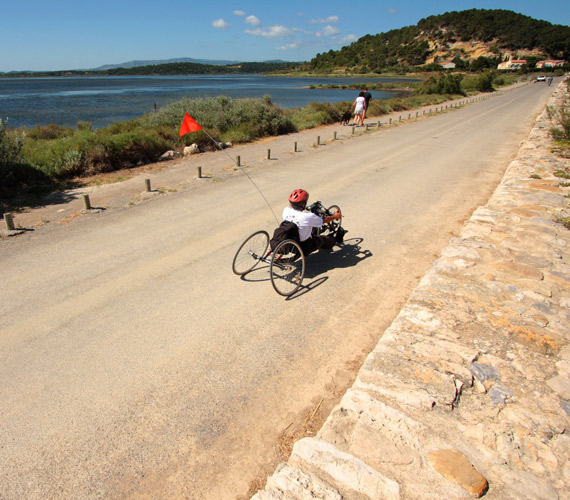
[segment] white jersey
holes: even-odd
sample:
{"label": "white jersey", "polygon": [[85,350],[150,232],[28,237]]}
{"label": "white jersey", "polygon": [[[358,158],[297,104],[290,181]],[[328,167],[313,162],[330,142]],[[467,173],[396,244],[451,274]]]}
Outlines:
{"label": "white jersey", "polygon": [[300,241],[304,241],[311,237],[312,227],[321,227],[323,223],[323,219],[319,216],[310,212],[297,210],[291,207],[285,207],[282,216],[283,220],[289,221],[294,223],[298,226]]}

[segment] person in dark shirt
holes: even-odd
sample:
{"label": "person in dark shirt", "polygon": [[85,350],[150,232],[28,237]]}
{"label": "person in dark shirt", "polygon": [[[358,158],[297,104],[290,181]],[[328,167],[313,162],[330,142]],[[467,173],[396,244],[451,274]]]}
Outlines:
{"label": "person in dark shirt", "polygon": [[368,110],[370,100],[372,100],[372,96],[370,92],[369,92],[367,88],[364,88],[364,96],[366,105],[364,110],[363,119],[365,118],[367,110]]}

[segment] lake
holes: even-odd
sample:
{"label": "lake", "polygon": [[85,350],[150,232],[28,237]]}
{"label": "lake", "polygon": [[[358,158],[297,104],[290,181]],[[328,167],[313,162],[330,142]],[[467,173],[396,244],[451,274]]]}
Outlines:
{"label": "lake", "polygon": [[[234,98],[261,97],[268,94],[274,103],[284,108],[302,107],[312,102],[326,102],[353,101],[358,94],[357,90],[327,89],[308,89],[308,85],[389,82],[401,82],[405,85],[406,80],[383,78],[291,78],[248,74],[244,75],[196,75],[162,76],[78,77],[28,78],[0,78],[0,116],[2,120],[8,119],[8,126],[33,128],[37,125],[55,124],[75,127],[78,121],[88,121],[96,128],[139,117],[171,102],[184,98],[212,97],[222,95]],[[372,91],[373,99],[385,99],[402,95],[401,90]]]}

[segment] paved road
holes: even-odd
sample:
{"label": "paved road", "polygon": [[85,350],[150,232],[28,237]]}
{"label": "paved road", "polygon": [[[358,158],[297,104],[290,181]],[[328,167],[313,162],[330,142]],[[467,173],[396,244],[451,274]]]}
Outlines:
{"label": "paved road", "polygon": [[478,205],[485,203],[553,88],[536,84],[441,115],[354,139],[272,168],[251,169],[250,173],[278,215],[289,191],[302,185],[316,199],[343,207],[348,244],[334,253],[309,257],[305,292],[287,301],[273,292],[264,267],[241,280],[231,273],[231,259],[239,243],[253,230],[275,227],[273,216],[245,177],[233,177],[125,210],[79,219],[38,236],[0,242],[2,293],[0,305],[0,498],[168,498],[223,499],[246,493],[250,481],[274,462],[278,432],[302,418],[303,410],[342,392],[350,383],[359,362],[367,355],[439,251]]}

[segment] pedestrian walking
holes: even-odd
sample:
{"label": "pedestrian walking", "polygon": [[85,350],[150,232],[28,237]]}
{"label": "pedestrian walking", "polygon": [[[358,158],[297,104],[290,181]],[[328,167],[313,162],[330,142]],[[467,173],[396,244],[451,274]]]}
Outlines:
{"label": "pedestrian walking", "polygon": [[364,115],[366,108],[366,101],[364,97],[364,92],[360,92],[358,97],[355,100],[352,106],[354,110],[355,118],[355,122],[357,126],[363,126]]}
{"label": "pedestrian walking", "polygon": [[368,110],[370,101],[372,100],[372,96],[371,94],[365,86],[364,90],[364,94],[363,96],[365,99],[365,108],[363,116],[363,120],[365,118],[367,110]]}

